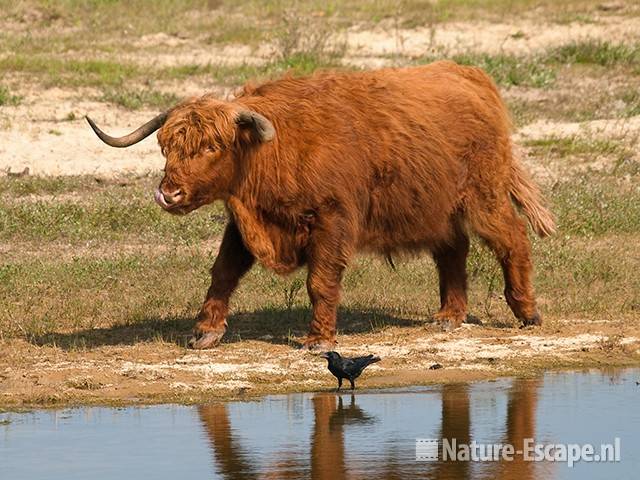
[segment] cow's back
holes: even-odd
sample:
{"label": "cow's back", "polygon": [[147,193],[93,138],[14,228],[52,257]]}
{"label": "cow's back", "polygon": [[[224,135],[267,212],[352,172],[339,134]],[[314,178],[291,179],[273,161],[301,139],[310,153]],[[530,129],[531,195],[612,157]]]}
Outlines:
{"label": "cow's back", "polygon": [[492,81],[478,68],[460,66],[451,62],[437,62],[428,66],[352,73],[322,73],[306,78],[284,78],[249,91],[240,101],[264,114],[274,123],[277,133],[275,148],[278,154],[271,162],[281,180],[278,194],[294,203],[306,202],[311,205],[342,204],[361,224],[360,245],[376,250],[391,251],[400,248],[419,248],[447,237],[450,229],[449,218],[463,199],[466,183],[475,170],[474,153],[497,142],[509,149],[509,125],[506,111]]}

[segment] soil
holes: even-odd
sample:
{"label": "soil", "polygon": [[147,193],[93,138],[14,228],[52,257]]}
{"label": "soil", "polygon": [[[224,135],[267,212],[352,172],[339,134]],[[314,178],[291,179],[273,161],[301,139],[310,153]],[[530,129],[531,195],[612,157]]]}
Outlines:
{"label": "soil", "polygon": [[[246,398],[265,394],[335,389],[335,381],[326,368],[326,361],[318,356],[290,345],[274,344],[266,334],[262,340],[229,342],[209,351],[193,351],[174,344],[159,342],[143,342],[128,346],[105,346],[89,349],[66,350],[59,347],[39,347],[20,340],[0,344],[0,410],[44,406],[53,407],[72,404],[120,404],[171,402],[191,403],[223,398]],[[527,329],[491,328],[467,323],[454,332],[442,333],[430,322],[423,327],[391,327],[377,333],[339,336],[339,351],[346,356],[374,353],[382,357],[382,361],[369,367],[357,382],[358,389],[408,386],[447,382],[465,382],[514,375],[535,375],[546,369],[636,365],[640,359],[640,331],[633,327],[624,327],[612,322],[576,322],[569,324]],[[443,368],[429,369],[439,363]]]}

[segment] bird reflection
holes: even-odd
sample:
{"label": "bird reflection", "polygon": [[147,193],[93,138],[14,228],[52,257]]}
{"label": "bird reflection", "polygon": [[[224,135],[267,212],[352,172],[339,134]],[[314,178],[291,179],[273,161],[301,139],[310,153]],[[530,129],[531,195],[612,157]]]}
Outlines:
{"label": "bird reflection", "polygon": [[312,437],[311,458],[311,478],[319,480],[326,479],[338,479],[347,478],[344,444],[344,426],[359,424],[369,424],[374,422],[375,418],[365,413],[361,408],[356,405],[354,395],[351,395],[349,404],[345,406],[343,402],[343,397],[330,394],[318,394],[312,398],[315,419]]}
{"label": "bird reflection", "polygon": [[[355,403],[355,397],[352,393],[348,406],[344,406],[342,395],[337,397],[337,408],[331,415],[329,422],[331,428],[337,428],[346,425],[361,424],[359,425],[371,424],[376,421],[375,417],[369,415]],[[331,397],[336,398],[336,395]]]}

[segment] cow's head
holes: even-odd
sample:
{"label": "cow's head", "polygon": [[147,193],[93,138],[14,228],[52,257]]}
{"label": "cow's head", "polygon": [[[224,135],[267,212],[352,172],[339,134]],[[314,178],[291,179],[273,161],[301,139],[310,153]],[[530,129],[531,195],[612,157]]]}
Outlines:
{"label": "cow's head", "polygon": [[166,160],[164,177],[155,193],[155,201],[169,212],[183,214],[228,195],[235,170],[235,162],[240,152],[253,144],[271,141],[275,135],[275,130],[271,122],[262,115],[237,104],[217,100],[208,96],[187,101],[159,115],[130,134],[116,139],[104,133],[87,117],[88,121],[95,132],[105,143],[115,147],[126,147],[137,143],[158,129],[158,140],[163,154]]}

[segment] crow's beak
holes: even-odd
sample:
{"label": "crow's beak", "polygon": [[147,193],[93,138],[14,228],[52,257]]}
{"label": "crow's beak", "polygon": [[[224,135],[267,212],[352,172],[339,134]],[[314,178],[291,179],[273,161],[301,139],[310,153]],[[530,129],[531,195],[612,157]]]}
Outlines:
{"label": "crow's beak", "polygon": [[324,352],[320,354],[320,358],[321,357],[325,359],[328,359],[329,357],[327,352]]}

